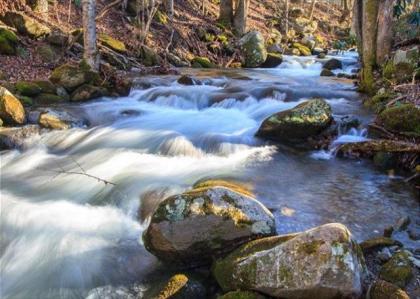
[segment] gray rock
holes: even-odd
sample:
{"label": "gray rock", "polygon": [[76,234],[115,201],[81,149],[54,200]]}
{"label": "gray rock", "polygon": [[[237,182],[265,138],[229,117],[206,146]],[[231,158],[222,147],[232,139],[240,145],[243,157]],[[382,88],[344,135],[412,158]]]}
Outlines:
{"label": "gray rock", "polygon": [[345,226],[341,224],[334,223],[325,225],[291,236],[279,236],[261,239],[250,242],[239,248],[223,259],[216,261],[213,266],[213,274],[224,291],[240,289],[257,291],[273,297],[290,298],[358,298],[362,292],[362,281],[366,270],[362,253],[356,242],[352,239],[351,234]]}
{"label": "gray rock", "polygon": [[265,41],[263,36],[260,32],[256,31],[251,31],[241,38],[240,43],[241,47],[244,57],[244,66],[250,68],[257,67],[264,63],[267,58],[267,51],[265,47]]}
{"label": "gray rock", "polygon": [[197,188],[185,193],[167,198],[160,204],[152,216],[150,225],[143,235],[143,239],[146,249],[163,261],[169,263],[190,266],[207,264],[215,257],[230,251],[247,241],[263,236],[269,236],[275,233],[274,216],[260,202],[239,190],[234,191],[223,186],[214,186]]}
{"label": "gray rock", "polygon": [[28,126],[20,127],[4,128],[0,128],[0,149],[22,149],[25,147],[25,143],[26,139],[39,135],[40,129],[38,125],[26,125]]}

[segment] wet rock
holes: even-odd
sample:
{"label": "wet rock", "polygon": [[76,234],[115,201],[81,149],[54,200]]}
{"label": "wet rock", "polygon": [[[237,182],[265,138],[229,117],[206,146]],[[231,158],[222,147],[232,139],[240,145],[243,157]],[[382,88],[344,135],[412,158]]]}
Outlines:
{"label": "wet rock", "polygon": [[398,241],[390,238],[384,237],[377,237],[375,238],[369,239],[362,242],[360,244],[361,249],[365,252],[376,249],[384,247],[388,247],[396,245],[401,246],[403,245]]}
{"label": "wet rock", "polygon": [[191,62],[192,67],[199,68],[214,68],[215,66],[208,58],[204,57],[194,57]]}
{"label": "wet rock", "polygon": [[273,44],[267,47],[267,52],[269,53],[273,53],[282,54],[283,52],[283,48],[278,44]]}
{"label": "wet rock", "polygon": [[368,291],[367,298],[372,299],[410,299],[410,298],[407,293],[398,287],[393,284],[390,283],[382,280],[377,280],[370,286]]}
{"label": "wet rock", "polygon": [[95,86],[88,84],[84,84],[76,89],[71,95],[71,96],[70,100],[74,102],[79,102],[86,101],[104,96],[107,93],[105,89],[100,87]]}
{"label": "wet rock", "polygon": [[206,298],[206,290],[204,286],[199,282],[195,280],[190,278],[184,274],[176,274],[170,278],[160,292],[154,296],[150,296],[156,299],[179,299],[202,298]]}
{"label": "wet rock", "polygon": [[42,89],[35,83],[27,81],[18,81],[15,85],[16,90],[19,94],[30,97],[35,96],[41,93],[42,91]]}
{"label": "wet rock", "polygon": [[0,28],[0,54],[5,55],[16,55],[17,51],[18,41],[18,39],[14,32],[5,28]]}
{"label": "wet rock", "polygon": [[409,229],[408,232],[409,238],[416,241],[420,240],[420,231],[413,229]]}
{"label": "wet rock", "polygon": [[41,93],[44,93],[55,94],[56,92],[57,87],[51,82],[47,80],[37,80],[32,82],[37,85],[41,90]]}
{"label": "wet rock", "polygon": [[68,91],[73,91],[78,87],[83,84],[96,84],[100,83],[100,79],[99,74],[91,70],[87,67],[77,66],[76,65],[64,64],[53,70],[53,71],[49,79],[54,84],[64,87]]}
{"label": "wet rock", "polygon": [[420,108],[419,108],[412,104],[403,104],[398,106],[397,106],[386,109],[379,114],[377,121],[383,125],[387,130],[420,136]]}
{"label": "wet rock", "polygon": [[249,291],[242,291],[238,290],[240,291],[235,291],[229,292],[223,295],[218,297],[218,299],[261,299],[268,298],[260,294],[255,292]]}
{"label": "wet rock", "polygon": [[399,218],[395,224],[394,227],[396,231],[402,231],[406,230],[408,226],[411,222],[411,221],[410,217],[406,216],[402,216],[404,217]]}
{"label": "wet rock", "polygon": [[257,136],[280,142],[299,142],[313,136],[316,136],[329,126],[332,121],[332,114],[330,105],[322,99],[313,99],[302,103],[291,109],[274,114],[263,121],[257,133]]}
{"label": "wet rock", "polygon": [[324,69],[333,70],[338,69],[342,69],[342,64],[340,60],[333,58],[332,58],[325,63],[323,67]]}
{"label": "wet rock", "polygon": [[334,223],[325,225],[291,236],[279,236],[255,240],[244,245],[233,252],[223,259],[216,261],[213,266],[213,273],[220,286],[226,291],[239,289],[257,291],[273,297],[290,298],[356,298],[362,294],[362,280],[365,270],[364,259],[358,246],[345,226],[341,224]]}
{"label": "wet rock", "polygon": [[181,59],[181,58],[172,53],[166,53],[166,56],[169,62],[176,67],[189,67],[190,65],[190,63]]}
{"label": "wet rock", "polygon": [[355,157],[365,157],[369,158],[374,156],[374,154],[378,152],[399,153],[420,153],[420,145],[413,143],[406,142],[393,140],[383,139],[379,139],[377,140],[373,140],[355,143],[350,143],[344,144],[338,148],[338,156]]}
{"label": "wet rock", "polygon": [[4,128],[0,128],[0,149],[22,149],[24,146],[26,138],[27,139],[34,136],[39,135],[40,129],[38,125],[26,125],[28,126],[20,127]]}
{"label": "wet rock", "polygon": [[12,125],[20,125],[25,123],[25,111],[20,101],[11,93],[4,87],[0,86],[0,117],[4,122],[5,124]]}
{"label": "wet rock", "polygon": [[268,236],[275,233],[274,219],[272,214],[258,201],[247,194],[240,193],[238,189],[232,190],[222,186],[217,186],[209,188],[204,186],[181,194],[169,197],[162,202],[152,216],[150,225],[143,235],[145,247],[152,253],[164,262],[186,266],[202,265],[211,262],[212,258],[232,250],[247,241],[263,236]]}
{"label": "wet rock", "polygon": [[324,68],[324,70],[323,68],[320,74],[320,76],[331,77],[335,76],[335,75],[331,70],[327,69]]}
{"label": "wet rock", "polygon": [[199,80],[186,75],[182,75],[177,81],[179,84],[186,85],[200,85],[203,83]]}
{"label": "wet rock", "polygon": [[303,45],[299,43],[294,43],[293,46],[293,48],[298,49],[301,55],[304,56],[310,56],[312,54],[310,49],[304,45]]}
{"label": "wet rock", "polygon": [[358,78],[357,74],[352,74],[341,73],[337,74],[338,79],[339,78],[343,78],[351,80],[354,80]]}
{"label": "wet rock", "polygon": [[102,33],[101,33],[98,35],[98,39],[100,43],[113,50],[120,53],[124,53],[128,51],[127,50],[124,43],[106,34]]}
{"label": "wet rock", "polygon": [[394,231],[394,227],[392,226],[388,226],[390,227],[386,227],[384,230],[383,236],[386,237],[391,238],[392,235]]}
{"label": "wet rock", "polygon": [[394,284],[399,287],[404,288],[414,276],[412,265],[409,254],[410,253],[403,251],[397,253],[392,257],[390,261],[383,265],[378,276],[382,279],[386,281]]}
{"label": "wet rock", "polygon": [[55,94],[47,93],[42,93],[33,98],[33,102],[36,104],[42,104],[40,105],[50,104],[54,104],[62,102],[66,101],[65,100],[65,99]]}
{"label": "wet rock", "polygon": [[40,126],[50,129],[63,130],[69,129],[72,125],[77,123],[79,121],[69,114],[65,112],[53,111],[55,110],[48,109],[47,111],[41,112],[39,118],[38,122]]}
{"label": "wet rock", "polygon": [[36,20],[26,15],[22,12],[12,11],[7,11],[0,19],[7,25],[16,28],[19,33],[22,34],[27,35],[32,38],[39,38],[47,35],[52,31],[48,27],[40,23]]}
{"label": "wet rock", "polygon": [[257,31],[251,31],[245,35],[241,38],[240,43],[244,58],[243,65],[246,67],[251,68],[258,67],[266,61],[267,57],[267,52],[263,35]]}
{"label": "wet rock", "polygon": [[283,59],[282,55],[280,54],[273,53],[269,53],[267,54],[267,58],[265,61],[261,66],[261,67],[266,68],[273,68],[278,66],[282,63]]}

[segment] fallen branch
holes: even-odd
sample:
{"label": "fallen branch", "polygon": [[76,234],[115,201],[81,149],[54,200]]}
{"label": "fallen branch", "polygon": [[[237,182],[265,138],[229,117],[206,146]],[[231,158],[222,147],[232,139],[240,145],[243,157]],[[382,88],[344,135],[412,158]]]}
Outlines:
{"label": "fallen branch", "polygon": [[100,13],[99,13],[95,19],[95,21],[97,21],[104,17],[108,12],[109,10],[115,6],[116,6],[122,2],[124,0],[115,0],[104,7]]}
{"label": "fallen branch", "polygon": [[399,48],[404,46],[408,46],[418,44],[420,43],[420,38],[418,37],[416,37],[411,39],[405,40],[395,44],[394,47],[395,48]]}
{"label": "fallen branch", "polygon": [[386,107],[389,107],[393,105],[397,102],[401,100],[406,98],[407,96],[408,95],[404,95],[400,96],[392,100],[386,104]]}

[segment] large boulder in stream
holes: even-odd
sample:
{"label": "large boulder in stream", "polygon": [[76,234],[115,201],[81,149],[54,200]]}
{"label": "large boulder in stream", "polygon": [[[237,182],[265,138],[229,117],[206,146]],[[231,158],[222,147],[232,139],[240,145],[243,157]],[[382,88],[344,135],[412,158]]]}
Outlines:
{"label": "large boulder in stream", "polygon": [[258,67],[266,61],[267,57],[267,51],[265,45],[265,41],[263,36],[260,32],[256,31],[252,31],[243,36],[240,41],[241,48],[244,56],[244,61],[243,66],[250,68]]}
{"label": "large boulder in stream", "polygon": [[239,248],[223,259],[216,261],[213,266],[213,273],[220,286],[226,291],[239,289],[256,291],[277,298],[358,298],[362,292],[362,282],[365,270],[364,260],[360,249],[345,226],[337,223],[320,226],[298,234],[270,237],[257,240],[248,243]]}
{"label": "large boulder in stream", "polygon": [[330,70],[341,69],[342,67],[342,62],[340,60],[333,58],[329,60],[323,65],[324,70],[325,69]]}
{"label": "large boulder in stream", "polygon": [[20,125],[25,123],[26,117],[25,111],[20,101],[11,93],[4,87],[0,86],[0,117],[4,122],[5,124],[14,125]]}
{"label": "large boulder in stream", "polygon": [[257,136],[280,142],[292,143],[297,142],[304,141],[308,138],[317,135],[329,126],[333,119],[330,105],[322,99],[313,99],[302,103],[291,109],[279,112],[265,119],[261,125],[257,133]]}
{"label": "large boulder in stream", "polygon": [[215,187],[213,183],[207,184],[203,182],[190,191],[167,198],[160,204],[152,216],[150,225],[143,235],[143,239],[146,249],[166,263],[190,267],[210,263],[214,258],[233,250],[241,244],[260,237],[273,235],[275,231],[274,218],[270,211],[239,186],[228,188],[220,184]]}

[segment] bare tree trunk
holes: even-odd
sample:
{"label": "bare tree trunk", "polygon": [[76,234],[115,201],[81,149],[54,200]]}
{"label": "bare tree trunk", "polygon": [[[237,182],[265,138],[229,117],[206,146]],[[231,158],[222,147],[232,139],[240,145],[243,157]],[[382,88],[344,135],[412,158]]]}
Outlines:
{"label": "bare tree trunk", "polygon": [[309,18],[311,22],[313,18],[313,16],[314,10],[316,2],[316,0],[312,0],[311,7],[310,16]]}
{"label": "bare tree trunk", "polygon": [[368,93],[372,93],[374,88],[374,84],[373,71],[376,65],[376,54],[377,28],[378,6],[378,0],[364,0],[362,10],[362,29],[363,33],[362,38],[362,63],[361,86],[362,90]]}
{"label": "bare tree trunk", "polygon": [[285,9],[285,27],[286,39],[288,39],[289,23],[289,0],[286,0],[285,5],[286,6]]}
{"label": "bare tree trunk", "polygon": [[238,35],[243,35],[246,31],[247,23],[247,19],[249,4],[250,0],[238,0],[233,21],[235,30]]}
{"label": "bare tree trunk", "polygon": [[166,9],[167,14],[171,17],[173,16],[174,12],[174,0],[165,0],[164,4]]}
{"label": "bare tree trunk", "polygon": [[233,19],[233,1],[231,0],[220,0],[220,6],[219,17],[219,21],[220,21],[226,24],[231,24]]}
{"label": "bare tree trunk", "polygon": [[83,0],[82,4],[83,16],[83,23],[84,45],[84,52],[83,57],[87,63],[93,70],[98,71],[99,67],[99,59],[96,42],[96,24],[95,20],[96,10],[96,5],[95,0]]}
{"label": "bare tree trunk", "polygon": [[389,57],[392,48],[393,36],[392,24],[393,18],[393,0],[384,0],[380,1],[378,11],[378,26],[377,41],[376,62],[379,66],[384,63],[387,57]]}
{"label": "bare tree trunk", "polygon": [[363,6],[362,8],[363,3],[362,0],[355,0],[355,2],[353,6],[353,10],[352,29],[356,36],[358,52],[360,56],[361,60],[363,60],[362,56],[363,56],[363,44],[362,17],[362,12]]}

